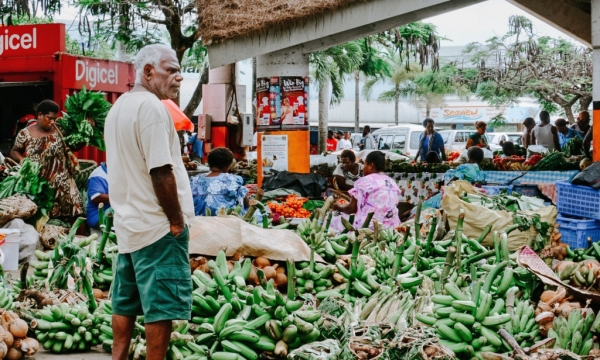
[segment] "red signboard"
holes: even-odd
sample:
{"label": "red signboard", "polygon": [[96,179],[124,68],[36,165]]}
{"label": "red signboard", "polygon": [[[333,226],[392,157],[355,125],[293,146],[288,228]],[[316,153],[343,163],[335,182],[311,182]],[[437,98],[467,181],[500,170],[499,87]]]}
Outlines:
{"label": "red signboard", "polygon": [[5,26],[0,26],[0,58],[48,55],[65,51],[65,24],[39,24],[37,25]]}
{"label": "red signboard", "polygon": [[134,77],[130,78],[130,73],[131,65],[126,63],[82,57],[77,57],[65,54],[62,59],[63,63],[63,87],[77,89],[85,88],[99,91],[116,92],[124,92],[128,90],[128,86],[134,81]]}

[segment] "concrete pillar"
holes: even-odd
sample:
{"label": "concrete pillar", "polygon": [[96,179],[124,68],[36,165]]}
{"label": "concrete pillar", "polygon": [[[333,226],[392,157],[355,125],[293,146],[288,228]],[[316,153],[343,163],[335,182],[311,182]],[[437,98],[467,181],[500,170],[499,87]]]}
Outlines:
{"label": "concrete pillar", "polygon": [[[309,74],[309,66],[308,55],[303,54],[301,49],[296,47],[258,56],[256,58],[256,77],[259,78],[284,77],[297,77],[308,78]],[[306,106],[306,116],[310,115],[309,100],[305,98]],[[256,98],[256,94],[253,94],[253,99],[259,103]]]}
{"label": "concrete pillar", "polygon": [[593,59],[593,120],[594,124],[593,129],[593,161],[600,161],[600,0],[591,0],[592,16],[591,15],[592,37]]}
{"label": "concrete pillar", "polygon": [[288,76],[309,76],[309,68],[308,55],[303,54],[300,48],[291,48],[282,50],[264,55],[257,56],[257,77]]}

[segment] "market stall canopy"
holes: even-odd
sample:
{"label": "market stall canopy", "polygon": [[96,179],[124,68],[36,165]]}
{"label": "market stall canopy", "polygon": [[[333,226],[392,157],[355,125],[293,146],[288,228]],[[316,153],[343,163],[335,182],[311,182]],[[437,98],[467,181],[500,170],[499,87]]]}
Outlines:
{"label": "market stall canopy", "polygon": [[215,68],[253,57],[297,46],[304,55],[356,39],[386,31],[403,25],[480,2],[485,0],[293,0],[200,0],[198,4],[199,27],[198,31],[203,42],[208,48],[210,67]]}
{"label": "market stall canopy", "polygon": [[163,103],[167,108],[173,120],[175,127],[178,132],[183,130],[193,132],[194,130],[194,126],[190,119],[186,116],[176,103],[169,99],[167,100],[162,100]]}

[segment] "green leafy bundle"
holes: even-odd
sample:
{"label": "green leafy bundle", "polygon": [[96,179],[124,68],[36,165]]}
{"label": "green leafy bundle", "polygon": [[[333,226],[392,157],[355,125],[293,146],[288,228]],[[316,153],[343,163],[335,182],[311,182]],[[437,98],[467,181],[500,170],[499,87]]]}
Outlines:
{"label": "green leafy bundle", "polygon": [[47,180],[39,175],[41,168],[40,164],[29,159],[25,158],[21,166],[16,166],[10,174],[0,185],[0,199],[9,197],[15,194],[23,194],[29,197],[38,207],[39,212],[43,215],[47,215],[53,207],[54,197],[54,192]]}
{"label": "green leafy bundle", "polygon": [[[86,91],[85,86],[81,91],[68,97],[65,104],[66,112],[64,112],[62,118],[56,121],[64,131],[64,139],[68,146],[72,148],[76,148],[84,144],[90,145],[96,147],[100,150],[105,151],[105,144],[103,136],[105,120],[111,105],[105,98],[105,94],[101,92]],[[93,127],[87,119],[93,119],[95,124]]]}

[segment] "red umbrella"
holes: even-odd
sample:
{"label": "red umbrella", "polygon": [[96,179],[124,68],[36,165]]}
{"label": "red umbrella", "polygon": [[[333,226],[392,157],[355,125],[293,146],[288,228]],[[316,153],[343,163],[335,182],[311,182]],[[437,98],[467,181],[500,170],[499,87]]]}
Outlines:
{"label": "red umbrella", "polygon": [[188,131],[193,132],[194,128],[193,124],[190,120],[179,107],[176,103],[169,99],[170,100],[162,100],[163,103],[167,108],[173,120],[176,130],[179,131],[185,130]]}

